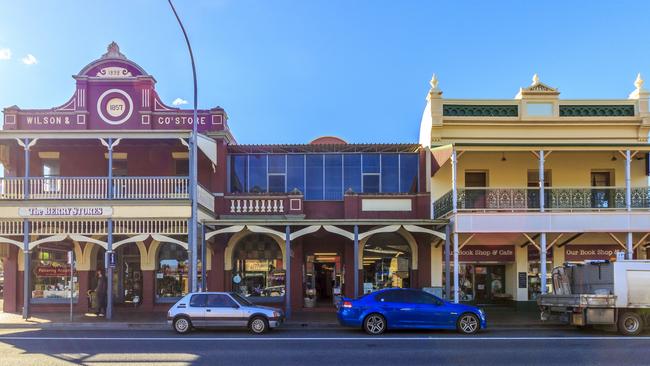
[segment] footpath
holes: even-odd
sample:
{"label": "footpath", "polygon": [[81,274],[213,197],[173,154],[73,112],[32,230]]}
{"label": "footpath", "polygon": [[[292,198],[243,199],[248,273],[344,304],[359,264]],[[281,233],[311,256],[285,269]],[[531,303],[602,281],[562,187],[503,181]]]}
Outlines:
{"label": "footpath", "polygon": [[[172,328],[166,323],[166,313],[146,313],[122,312],[118,310],[111,321],[91,313],[83,314],[74,314],[71,322],[69,314],[61,313],[40,313],[32,314],[28,320],[23,319],[21,314],[0,312],[0,329],[37,329],[60,330],[82,330],[86,329],[101,330],[168,330]],[[501,329],[510,328],[514,329],[535,328],[555,328],[564,326],[558,322],[541,322],[537,311],[533,309],[524,310],[507,307],[485,307],[488,323],[488,328],[497,328]],[[336,319],[336,313],[332,310],[326,311],[295,311],[282,327],[297,329],[312,329],[333,328],[339,326]]]}

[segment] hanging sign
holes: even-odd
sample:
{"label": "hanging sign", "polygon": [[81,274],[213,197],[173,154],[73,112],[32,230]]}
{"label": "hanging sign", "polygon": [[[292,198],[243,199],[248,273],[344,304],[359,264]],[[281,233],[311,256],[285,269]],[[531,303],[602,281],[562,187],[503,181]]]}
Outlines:
{"label": "hanging sign", "polygon": [[59,218],[82,217],[110,217],[113,213],[112,207],[85,207],[21,207],[18,214],[22,217],[54,217]]}

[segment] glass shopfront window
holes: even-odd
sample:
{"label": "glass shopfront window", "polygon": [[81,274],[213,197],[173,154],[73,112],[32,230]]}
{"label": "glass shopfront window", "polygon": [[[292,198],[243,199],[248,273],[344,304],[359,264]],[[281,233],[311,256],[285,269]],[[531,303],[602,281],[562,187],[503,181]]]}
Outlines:
{"label": "glass shopfront window", "polygon": [[116,253],[117,266],[113,276],[119,277],[113,282],[115,296],[117,302],[138,305],[142,302],[142,278],[140,252],[136,244],[127,244],[117,248]]}
{"label": "glass shopfront window", "polygon": [[171,298],[178,298],[184,295],[188,292],[188,280],[187,275],[188,255],[187,250],[178,245],[170,243],[164,243],[159,246],[156,274],[156,300],[161,301]]}
{"label": "glass shopfront window", "polygon": [[[505,265],[476,263],[459,263],[459,300],[463,302],[471,302],[480,304],[489,303],[497,303],[512,300],[512,295],[505,293]],[[445,272],[443,263],[443,287],[445,286]],[[451,287],[453,293],[453,276],[451,276]],[[453,263],[451,270],[453,274]]]}
{"label": "glass shopfront window", "polygon": [[416,193],[418,189],[419,156],[415,153],[366,153],[362,154],[266,154],[232,155],[230,162],[230,192],[235,193],[288,193],[296,189],[304,193],[306,200],[342,200],[345,192],[350,189],[356,193]]}
{"label": "glass shopfront window", "polygon": [[285,290],[285,276],[286,272],[283,268],[282,252],[278,244],[271,238],[265,235],[257,234],[251,234],[240,241],[235,248],[233,252],[233,262],[232,285],[233,291],[240,294],[245,297],[265,297],[284,296]]}
{"label": "glass shopfront window", "polygon": [[363,249],[363,292],[366,293],[380,289],[393,287],[402,288],[410,288],[411,251],[409,246],[405,239],[400,235],[396,233],[383,233],[373,235],[368,241]]}
{"label": "glass shopfront window", "polygon": [[[70,277],[70,267],[67,262],[68,251],[73,249],[70,244],[62,243],[47,243],[49,244],[40,246],[33,250],[31,256],[31,266],[32,270],[31,281],[32,285],[31,292],[32,301],[37,303],[42,302],[54,303],[59,302],[69,302],[71,294]],[[78,299],[79,293],[79,285],[76,270],[74,274],[75,279],[72,294],[74,300]]]}

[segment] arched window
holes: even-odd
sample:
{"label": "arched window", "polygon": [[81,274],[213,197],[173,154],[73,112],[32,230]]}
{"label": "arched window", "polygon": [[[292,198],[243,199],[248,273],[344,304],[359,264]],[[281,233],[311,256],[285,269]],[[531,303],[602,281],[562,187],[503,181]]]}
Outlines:
{"label": "arched window", "polygon": [[158,250],[158,258],[156,264],[156,299],[159,301],[171,300],[182,296],[188,292],[188,280],[187,275],[188,255],[187,250],[178,245],[170,243],[162,243]]}
{"label": "arched window", "polygon": [[256,234],[251,234],[239,241],[233,252],[233,271],[232,275],[233,291],[247,297],[256,297],[283,296],[285,292],[285,271],[283,267],[283,261],[281,249],[277,243],[270,237],[266,235]]}
{"label": "arched window", "polygon": [[392,287],[405,288],[410,287],[410,274],[412,254],[407,241],[399,233],[380,233],[370,237],[363,249],[363,276],[364,280],[363,289],[365,293],[384,288]]}

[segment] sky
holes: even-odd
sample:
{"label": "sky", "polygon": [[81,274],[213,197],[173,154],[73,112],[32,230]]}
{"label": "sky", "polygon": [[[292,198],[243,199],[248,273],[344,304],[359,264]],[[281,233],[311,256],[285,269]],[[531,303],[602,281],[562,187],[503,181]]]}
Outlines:
{"label": "sky", "polygon": [[[558,1],[308,0],[174,0],[175,5],[186,26],[195,53],[199,83],[199,107],[223,106],[229,115],[229,125],[239,143],[306,143],[319,136],[334,135],[351,142],[417,142],[421,116],[432,73],[437,73],[444,98],[512,99],[520,87],[530,85],[532,74],[538,73],[542,82],[560,89],[562,99],[628,98],[638,71],[650,78],[650,1]],[[106,45],[115,40],[123,53],[157,79],[156,89],[165,103],[188,101],[180,107],[192,108],[192,83],[190,63],[182,35],[166,0],[60,1],[0,0],[0,107],[49,108],[63,104],[74,92],[73,74],[106,52]]]}

